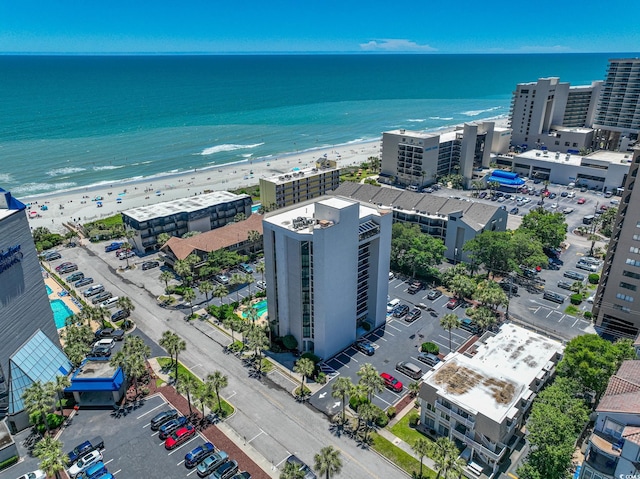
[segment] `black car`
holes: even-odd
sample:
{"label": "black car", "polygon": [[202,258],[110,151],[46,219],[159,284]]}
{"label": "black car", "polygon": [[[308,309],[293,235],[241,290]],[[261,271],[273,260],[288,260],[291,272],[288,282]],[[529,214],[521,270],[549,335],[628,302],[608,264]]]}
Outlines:
{"label": "black car", "polygon": [[44,257],[44,260],[48,262],[51,261],[59,259],[61,259],[61,254],[57,252],[49,252],[51,253],[47,253]]}
{"label": "black car", "polygon": [[557,196],[557,194],[555,193],[550,193],[549,195],[549,199],[555,199]]}
{"label": "black car", "polygon": [[112,351],[111,347],[107,346],[94,346],[93,348],[88,355],[88,357],[101,358],[109,358],[111,355],[111,351]]}
{"label": "black car", "polygon": [[119,310],[117,311],[111,315],[111,321],[120,321],[118,320],[126,319],[130,314],[128,311],[124,310]]}
{"label": "black car", "polygon": [[567,191],[563,191],[562,193],[561,191],[561,197],[566,197],[568,196],[568,192]]}
{"label": "black car", "polygon": [[565,271],[562,276],[578,281],[584,281],[585,277],[586,276],[582,274],[575,271]]}
{"label": "black car", "polygon": [[407,322],[412,322],[418,319],[421,315],[421,310],[417,308],[414,308],[409,312],[405,318],[406,323]]}
{"label": "black car", "polygon": [[146,261],[142,263],[142,270],[146,270],[158,267],[160,266],[160,263],[157,261]]}
{"label": "black car", "polygon": [[427,299],[431,300],[435,300],[442,296],[442,292],[434,289],[435,290],[430,290],[428,294],[427,295]]}
{"label": "black car", "polygon": [[357,341],[354,345],[355,348],[359,351],[369,356],[371,356],[375,353],[375,349],[372,344],[368,340],[362,339]]}
{"label": "black car", "polygon": [[515,215],[519,213],[519,208],[517,207],[515,207],[510,210],[510,214]]}
{"label": "black car", "polygon": [[186,425],[188,423],[188,419],[184,416],[179,417],[166,422],[159,429],[159,437],[161,440],[165,440],[181,427]]}
{"label": "black car", "polygon": [[152,418],[150,424],[151,430],[157,431],[163,424],[169,421],[178,417],[178,412],[174,409],[170,409],[161,412]]}
{"label": "black car", "polygon": [[84,278],[80,280],[75,282],[74,285],[77,288],[91,284],[94,282],[93,278]]}
{"label": "black car", "polygon": [[572,285],[573,284],[567,281],[558,281],[557,284],[558,287],[564,289],[571,290]]}
{"label": "black car", "polygon": [[124,337],[124,331],[120,329],[108,328],[98,329],[95,333],[95,337],[99,339],[102,338],[112,338],[118,341],[122,340]]}
{"label": "black car", "polygon": [[414,281],[409,287],[407,292],[410,294],[415,294],[419,291],[423,289],[424,287],[423,283],[419,281]]}
{"label": "black car", "polygon": [[409,312],[409,306],[405,304],[400,304],[394,309],[393,313],[393,317],[397,318],[401,318]]}

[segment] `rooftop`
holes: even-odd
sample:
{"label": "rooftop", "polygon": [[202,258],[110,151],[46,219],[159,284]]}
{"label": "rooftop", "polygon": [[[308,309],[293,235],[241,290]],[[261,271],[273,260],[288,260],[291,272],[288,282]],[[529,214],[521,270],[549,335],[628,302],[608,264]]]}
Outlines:
{"label": "rooftop", "polygon": [[607,388],[600,401],[596,409],[597,412],[608,412],[631,413],[637,414],[640,413],[640,361],[634,360],[625,360],[621,365],[619,369],[610,379]]}
{"label": "rooftop", "polygon": [[25,210],[26,206],[21,202],[12,196],[10,192],[0,188],[0,220],[1,220],[19,211]]}
{"label": "rooftop", "polygon": [[213,206],[230,202],[249,197],[246,194],[238,195],[225,191],[215,191],[217,192],[208,193],[170,201],[126,210],[122,214],[141,222],[160,217],[164,217],[179,213],[185,213],[197,211]]}
{"label": "rooftop", "polygon": [[82,380],[101,379],[112,378],[116,373],[116,368],[110,365],[110,360],[86,360],[76,372],[73,377],[73,381],[78,379]]}
{"label": "rooftop", "polygon": [[631,162],[631,154],[622,152],[618,152],[603,150],[599,150],[588,155],[583,156],[579,154],[570,154],[555,152],[544,150],[532,149],[515,155],[515,159],[528,159],[575,166],[589,166],[590,161],[601,163],[620,164],[627,164]]}
{"label": "rooftop", "polygon": [[315,167],[311,167],[302,169],[296,168],[289,172],[276,174],[263,179],[267,181],[278,184],[282,184],[295,181],[307,177],[311,177],[327,173],[333,171],[339,171],[335,161],[324,160],[326,161],[318,161]]}
{"label": "rooftop", "polygon": [[493,217],[500,208],[491,204],[440,197],[435,195],[418,193],[386,187],[378,187],[373,185],[350,182],[344,182],[333,192],[336,194],[383,207],[410,212],[430,217],[439,217],[447,219],[448,215],[455,212],[462,212],[464,222],[478,230],[482,229]]}
{"label": "rooftop", "polygon": [[530,386],[541,372],[552,368],[557,354],[562,352],[563,347],[560,343],[512,324],[504,324],[498,334],[482,336],[484,342],[478,342],[466,353],[454,353],[440,366],[425,375],[424,382],[437,389],[440,395],[468,410],[481,414],[497,422],[501,423],[520,398],[530,390]]}

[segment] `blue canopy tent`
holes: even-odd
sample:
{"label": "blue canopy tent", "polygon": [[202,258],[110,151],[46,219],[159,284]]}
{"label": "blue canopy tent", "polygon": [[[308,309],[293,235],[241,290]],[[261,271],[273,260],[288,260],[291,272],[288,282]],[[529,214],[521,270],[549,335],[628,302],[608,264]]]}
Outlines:
{"label": "blue canopy tent", "polygon": [[487,178],[487,182],[498,182],[500,185],[500,189],[507,188],[511,191],[516,190],[524,185],[525,181],[516,173],[500,170],[494,170],[491,175]]}

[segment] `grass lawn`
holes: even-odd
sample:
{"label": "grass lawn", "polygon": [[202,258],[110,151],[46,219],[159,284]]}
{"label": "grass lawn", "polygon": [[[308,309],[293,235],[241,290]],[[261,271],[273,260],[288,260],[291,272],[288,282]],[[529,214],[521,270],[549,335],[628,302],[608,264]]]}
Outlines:
{"label": "grass lawn", "polygon": [[407,414],[402,418],[389,430],[396,436],[404,441],[410,445],[412,445],[420,438],[425,439],[430,442],[432,442],[429,438],[420,432],[413,428],[409,427],[409,416],[412,414]]}
{"label": "grass lawn", "polygon": [[574,316],[575,316],[579,315],[580,311],[578,307],[574,305],[568,305],[564,312],[567,314]]}
{"label": "grass lawn", "polygon": [[[409,454],[374,432],[371,436],[372,440],[371,447],[380,454],[408,473],[412,477],[415,472],[416,476],[420,469],[420,465],[419,461]],[[436,473],[425,466],[423,466],[423,478],[431,479],[436,477]]]}
{"label": "grass lawn", "polygon": [[[180,363],[178,363],[178,377],[191,376],[199,385],[203,385],[203,381],[198,377],[192,373],[187,369]],[[157,360],[162,369],[166,370],[171,367],[172,371],[175,371],[175,365],[170,358],[165,357],[157,358]],[[233,413],[235,409],[231,405],[221,398],[222,410],[222,416],[227,417]],[[217,408],[217,399],[213,397],[213,400]]]}

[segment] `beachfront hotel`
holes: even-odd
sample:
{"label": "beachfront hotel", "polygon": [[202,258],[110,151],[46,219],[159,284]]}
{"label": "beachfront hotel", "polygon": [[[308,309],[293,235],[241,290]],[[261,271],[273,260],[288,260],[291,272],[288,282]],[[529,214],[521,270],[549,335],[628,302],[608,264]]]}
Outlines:
{"label": "beachfront hotel", "polygon": [[217,191],[165,202],[131,209],[123,212],[122,215],[126,230],[131,230],[136,234],[130,241],[136,251],[143,253],[153,251],[157,248],[157,236],[164,233],[174,236],[180,237],[189,232],[205,232],[218,228],[234,221],[238,214],[243,214],[247,219],[251,214],[252,201],[250,196],[245,194],[238,195],[225,191]]}
{"label": "beachfront hotel", "polygon": [[488,332],[463,352],[453,352],[448,354],[445,359],[424,375],[417,401],[420,405],[420,429],[432,436],[444,436],[454,440],[463,452],[461,456],[466,460],[468,472],[478,477],[483,473],[489,477],[494,477],[500,462],[518,443],[524,434],[523,427],[527,412],[537,394],[554,374],[556,365],[561,358],[564,349],[561,343],[513,324],[503,324],[498,333]]}
{"label": "beachfront hotel", "polygon": [[292,335],[298,340],[298,350],[312,352],[322,358],[329,358],[345,348],[366,332],[385,323],[391,241],[392,216],[390,211],[339,196],[326,196],[266,214],[263,223],[265,262],[269,319],[276,335]]}
{"label": "beachfront hotel", "polygon": [[259,179],[261,205],[268,211],[270,211],[319,197],[338,187],[340,183],[340,170],[334,160],[318,160],[314,168],[296,169],[286,173],[279,174],[266,178]]}
{"label": "beachfront hotel", "polygon": [[466,187],[470,187],[470,183],[474,178],[474,171],[490,168],[491,153],[506,153],[509,147],[510,132],[507,128],[496,127],[494,122],[481,122],[479,123],[467,123],[453,131],[441,134],[427,133],[402,129],[384,132],[382,139],[381,172],[378,181],[382,183],[395,184],[412,188],[416,191],[426,185],[435,183],[437,178],[451,174],[459,174],[463,176]]}
{"label": "beachfront hotel", "polygon": [[40,265],[27,218],[25,205],[13,197],[10,192],[0,189],[0,418],[7,416],[10,431],[14,433],[29,426],[29,419],[24,409],[22,395],[25,389],[38,379],[44,382],[55,380],[57,375],[68,375],[72,366],[60,349],[60,344]]}
{"label": "beachfront hotel", "polygon": [[453,262],[470,261],[467,253],[463,251],[464,244],[484,231],[506,231],[508,216],[507,211],[495,205],[422,194],[385,187],[349,182],[345,182],[333,193],[349,198],[392,210],[394,222],[403,222],[418,225],[422,232],[443,240],[446,247],[445,257]]}

